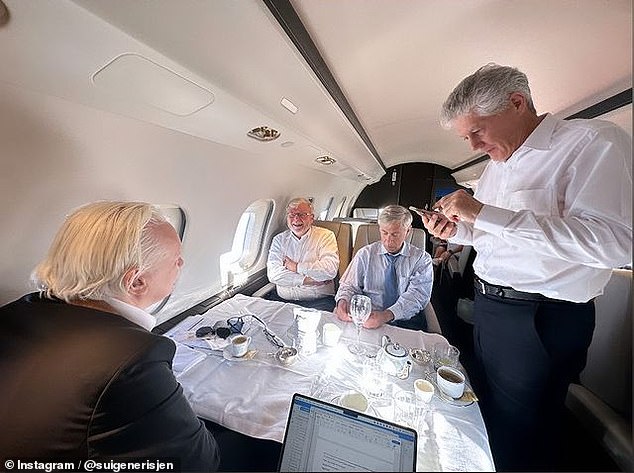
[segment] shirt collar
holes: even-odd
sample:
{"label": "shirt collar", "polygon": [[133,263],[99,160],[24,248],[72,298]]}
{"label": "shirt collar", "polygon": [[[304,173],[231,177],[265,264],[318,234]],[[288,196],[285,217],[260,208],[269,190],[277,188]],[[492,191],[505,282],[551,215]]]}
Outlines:
{"label": "shirt collar", "polygon": [[289,229],[290,235],[292,238],[298,241],[300,241],[304,239],[304,238],[308,238],[312,231],[313,227],[313,225],[311,225],[306,233],[300,237],[298,237],[294,234],[292,230]]}
{"label": "shirt collar", "polygon": [[105,302],[109,304],[119,315],[149,331],[153,329],[156,323],[156,319],[149,313],[141,309],[114,298],[106,297]]}
{"label": "shirt collar", "polygon": [[[395,255],[401,255],[408,256],[409,254],[409,245],[410,245],[408,241],[405,241],[401,249],[398,253],[392,254]],[[388,254],[388,252],[385,248],[382,242],[378,242],[380,243],[380,249],[379,253],[382,254]]]}
{"label": "shirt collar", "polygon": [[551,146],[552,136],[558,120],[549,113],[547,113],[538,125],[521,146],[539,150],[548,150]]}

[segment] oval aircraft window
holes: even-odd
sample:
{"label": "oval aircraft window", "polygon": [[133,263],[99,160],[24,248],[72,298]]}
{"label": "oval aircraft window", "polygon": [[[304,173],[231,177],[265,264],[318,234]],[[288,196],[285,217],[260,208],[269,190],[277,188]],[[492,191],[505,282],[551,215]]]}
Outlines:
{"label": "oval aircraft window", "polygon": [[332,206],[334,199],[335,198],[331,196],[328,200],[327,203],[321,211],[319,215],[319,220],[326,220],[328,219],[328,215]]}
{"label": "oval aircraft window", "polygon": [[238,223],[230,252],[220,255],[220,264],[221,282],[223,286],[238,286],[245,283],[249,274],[248,270],[254,266],[261,254],[266,230],[269,225],[275,201],[268,199],[254,201],[243,213]]}

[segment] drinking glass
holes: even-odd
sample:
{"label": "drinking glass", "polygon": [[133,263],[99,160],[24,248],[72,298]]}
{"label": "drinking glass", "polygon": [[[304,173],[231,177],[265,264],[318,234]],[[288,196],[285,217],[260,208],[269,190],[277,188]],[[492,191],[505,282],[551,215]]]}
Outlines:
{"label": "drinking glass", "polygon": [[355,295],[351,298],[349,311],[354,324],[355,324],[357,331],[357,339],[356,344],[351,344],[347,347],[351,353],[358,355],[362,355],[365,351],[361,345],[360,340],[360,334],[363,323],[367,320],[371,312],[371,301],[369,297],[364,295]]}
{"label": "drinking glass", "polygon": [[442,343],[439,343],[434,346],[433,353],[434,368],[437,369],[441,366],[457,367],[459,360],[459,356],[460,354],[459,349],[454,346]]}
{"label": "drinking glass", "polygon": [[406,391],[401,391],[396,394],[394,398],[394,422],[396,423],[414,428],[418,427],[419,418],[423,410],[417,406],[416,398],[414,393]]}

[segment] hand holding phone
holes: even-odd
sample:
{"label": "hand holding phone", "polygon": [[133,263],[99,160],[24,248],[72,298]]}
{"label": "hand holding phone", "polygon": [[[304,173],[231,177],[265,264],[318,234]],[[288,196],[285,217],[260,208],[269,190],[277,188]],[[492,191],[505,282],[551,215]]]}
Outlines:
{"label": "hand holding phone", "polygon": [[413,206],[409,206],[409,209],[417,213],[422,216],[424,215],[425,216],[430,217],[434,215],[442,215],[437,211],[433,211],[425,209],[418,208]]}

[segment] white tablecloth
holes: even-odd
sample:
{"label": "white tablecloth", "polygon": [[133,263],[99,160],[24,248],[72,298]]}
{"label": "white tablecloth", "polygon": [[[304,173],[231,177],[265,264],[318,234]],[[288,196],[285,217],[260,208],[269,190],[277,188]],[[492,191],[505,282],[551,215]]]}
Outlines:
{"label": "white tablecloth", "polygon": [[[178,348],[174,366],[175,373],[197,415],[249,436],[282,442],[292,394],[297,392],[331,401],[339,394],[348,389],[359,389],[360,360],[348,352],[347,345],[356,338],[356,330],[353,324],[340,322],[332,313],[322,312],[320,327],[326,322],[334,322],[344,330],[338,347],[325,347],[318,342],[317,352],[309,356],[301,355],[295,363],[288,367],[281,366],[272,355],[278,349],[266,339],[259,323],[250,318],[246,333],[252,337],[251,349],[258,351],[252,359],[241,361],[226,360],[221,350],[212,350],[207,342],[195,338],[193,331],[200,326],[213,325],[216,321],[250,313],[256,315],[284,340],[289,342],[288,330],[293,324],[293,305],[240,295],[237,295],[213,308],[202,316],[189,317],[165,334],[177,342]],[[429,409],[418,427],[419,441],[417,467],[418,471],[494,471],[494,465],[484,424],[477,403],[466,406],[457,406],[434,396]],[[382,334],[388,334],[392,340],[404,346],[431,349],[435,343],[448,343],[439,335],[385,326],[377,330],[362,329],[361,341],[380,347]],[[388,375],[394,392],[401,390],[413,391],[413,381],[425,375],[423,367],[414,363],[409,378],[402,380]],[[369,413],[391,420],[392,408],[383,402],[372,407]]]}

